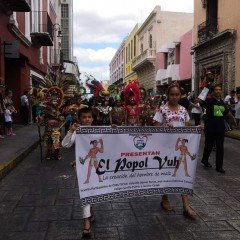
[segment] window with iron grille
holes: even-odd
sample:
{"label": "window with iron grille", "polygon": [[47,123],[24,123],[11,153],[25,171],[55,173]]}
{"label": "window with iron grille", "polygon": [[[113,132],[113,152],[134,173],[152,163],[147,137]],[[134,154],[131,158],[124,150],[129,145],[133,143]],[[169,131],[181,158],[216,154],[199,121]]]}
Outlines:
{"label": "window with iron grille", "polygon": [[68,4],[62,4],[61,7],[61,17],[64,18],[68,18],[69,16],[69,8]]}

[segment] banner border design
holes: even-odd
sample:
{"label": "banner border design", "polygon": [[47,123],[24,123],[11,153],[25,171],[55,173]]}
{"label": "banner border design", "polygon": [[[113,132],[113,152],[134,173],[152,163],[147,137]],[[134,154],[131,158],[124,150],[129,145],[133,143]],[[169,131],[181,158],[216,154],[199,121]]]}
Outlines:
{"label": "banner border design", "polygon": [[84,199],[80,199],[80,203],[82,207],[88,204],[95,204],[105,202],[129,198],[140,197],[146,196],[147,197],[152,196],[156,196],[166,194],[176,194],[193,195],[193,191],[194,190],[181,187],[169,187],[165,188],[159,188],[141,189],[122,191],[113,193],[103,194],[95,196],[83,198]]}
{"label": "banner border design", "polygon": [[201,134],[201,128],[199,127],[176,127],[172,128],[166,127],[121,127],[114,128],[110,127],[98,127],[100,126],[95,127],[91,126],[92,127],[81,127],[75,131],[78,134],[140,134],[159,133],[163,133],[174,134],[178,133],[185,134],[183,133],[190,134],[192,133],[197,134]]}

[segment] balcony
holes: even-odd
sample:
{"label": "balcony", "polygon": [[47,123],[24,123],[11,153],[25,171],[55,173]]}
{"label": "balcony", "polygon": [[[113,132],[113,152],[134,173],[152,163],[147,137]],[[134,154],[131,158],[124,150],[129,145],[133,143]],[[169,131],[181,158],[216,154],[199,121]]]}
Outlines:
{"label": "balcony", "polygon": [[61,50],[59,49],[51,49],[50,52],[50,65],[55,66],[53,65],[57,66],[55,65],[61,65],[62,61],[63,61],[62,56]]}
{"label": "balcony", "polygon": [[30,5],[29,0],[0,0],[0,8],[1,6],[3,7],[5,11],[9,10],[13,12],[30,12],[31,10],[31,9]]}
{"label": "balcony", "polygon": [[201,23],[198,27],[198,43],[202,43],[207,41],[214,37],[218,32],[218,27],[217,22],[210,23],[205,22]]}
{"label": "balcony", "polygon": [[138,56],[133,60],[132,67],[134,71],[135,71],[143,66],[148,63],[155,64],[156,56],[156,50],[154,49],[148,49],[144,51]]}
{"label": "balcony", "polygon": [[31,13],[31,32],[30,34],[32,41],[33,44],[40,47],[43,46],[53,46],[53,25],[51,20],[50,17],[46,11],[34,11],[32,12]]}

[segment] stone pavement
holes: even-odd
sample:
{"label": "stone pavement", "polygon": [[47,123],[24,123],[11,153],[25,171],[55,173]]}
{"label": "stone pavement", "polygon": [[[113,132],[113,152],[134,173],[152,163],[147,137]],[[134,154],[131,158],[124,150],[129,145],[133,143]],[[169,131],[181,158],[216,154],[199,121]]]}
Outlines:
{"label": "stone pavement", "polygon": [[0,139],[0,179],[7,175],[16,165],[34,149],[37,145],[39,139],[37,130],[37,126],[34,124],[32,125],[26,125],[28,126],[20,125],[14,125],[13,128],[15,130],[16,136],[5,136],[5,139]]}
{"label": "stone pavement", "polygon": [[[225,167],[228,172],[224,175],[217,173],[214,169],[206,170],[198,163],[195,194],[191,200],[192,204],[199,214],[194,222],[183,217],[181,203],[179,196],[171,196],[171,201],[176,212],[166,213],[160,208],[160,197],[137,198],[96,205],[94,209],[97,221],[94,226],[92,235],[93,239],[111,240],[115,239],[144,240],[188,240],[193,239],[197,240],[214,239],[219,240],[228,239],[236,240],[240,239],[240,180],[239,141],[231,139],[226,139]],[[75,173],[69,164],[74,158],[74,148],[68,150],[64,150],[63,159],[59,161],[40,162],[40,152],[37,148],[7,176],[0,183],[0,240],[74,240],[81,239],[81,230],[82,222],[80,215],[79,197]],[[212,154],[212,163],[214,155]]]}

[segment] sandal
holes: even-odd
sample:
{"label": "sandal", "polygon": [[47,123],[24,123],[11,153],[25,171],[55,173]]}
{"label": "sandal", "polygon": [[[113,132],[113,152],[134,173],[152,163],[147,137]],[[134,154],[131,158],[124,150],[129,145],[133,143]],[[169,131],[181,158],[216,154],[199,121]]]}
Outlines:
{"label": "sandal", "polygon": [[87,229],[84,228],[82,235],[82,238],[85,239],[91,239],[91,227]]}
{"label": "sandal", "polygon": [[91,238],[91,218],[90,220],[91,217],[87,218],[83,220],[89,220],[90,222],[89,221],[90,227],[89,228],[85,228],[85,226],[82,233],[82,238],[85,239],[90,239]]}
{"label": "sandal", "polygon": [[183,213],[183,214],[185,217],[190,219],[193,220],[195,219],[196,213],[194,209],[189,205],[188,206],[184,206]]}
{"label": "sandal", "polygon": [[168,197],[164,195],[162,198],[161,205],[162,208],[166,211],[173,211],[173,208],[172,208],[170,203]]}

